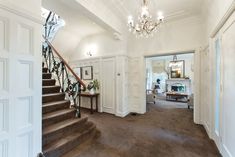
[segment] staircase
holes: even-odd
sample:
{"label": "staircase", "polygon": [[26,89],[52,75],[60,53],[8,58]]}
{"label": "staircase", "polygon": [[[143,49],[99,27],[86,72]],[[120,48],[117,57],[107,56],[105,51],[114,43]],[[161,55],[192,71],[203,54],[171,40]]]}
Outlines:
{"label": "staircase", "polygon": [[43,134],[42,140],[43,152],[46,157],[60,157],[64,154],[68,152],[79,145],[95,136],[97,132],[96,127],[92,122],[89,122],[87,117],[83,117],[79,118],[76,117],[76,110],[74,107],[70,108],[70,101],[65,99],[65,93],[61,92],[61,87],[56,85],[56,80],[52,79],[52,75],[47,68],[43,67],[42,80],[43,87],[42,88],[43,95],[42,96],[42,136]]}

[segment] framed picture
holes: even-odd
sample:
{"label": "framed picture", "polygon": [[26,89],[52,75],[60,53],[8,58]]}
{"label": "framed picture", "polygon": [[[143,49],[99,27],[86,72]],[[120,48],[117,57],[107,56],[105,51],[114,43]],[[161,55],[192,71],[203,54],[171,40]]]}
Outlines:
{"label": "framed picture", "polygon": [[93,78],[93,67],[92,66],[88,66],[86,67],[82,67],[82,79],[85,80],[92,80]]}
{"label": "framed picture", "polygon": [[170,71],[171,78],[184,78],[185,74],[185,64],[184,60],[180,60],[178,61],[174,61],[170,62],[169,66],[171,70]]}
{"label": "framed picture", "polygon": [[79,78],[82,78],[81,67],[77,67],[73,68],[74,71]]}

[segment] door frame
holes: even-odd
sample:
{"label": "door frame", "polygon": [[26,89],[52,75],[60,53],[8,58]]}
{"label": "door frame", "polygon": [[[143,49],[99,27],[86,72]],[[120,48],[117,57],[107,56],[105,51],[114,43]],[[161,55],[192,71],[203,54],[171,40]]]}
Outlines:
{"label": "door frame", "polygon": [[[211,127],[212,136],[219,150],[221,150],[221,133],[222,120],[221,122],[222,116],[222,96],[223,94],[221,90],[223,79],[222,72],[223,74],[222,61],[222,45],[221,41],[222,41],[221,35],[219,32],[212,41],[212,47],[213,57],[214,62],[212,63],[213,67],[215,67],[213,75],[212,73],[213,81],[213,85],[212,85],[214,90],[212,90],[212,101],[214,105],[213,106],[211,118],[212,118],[212,129]],[[217,101],[219,102],[219,120],[219,130],[217,130],[219,132],[216,132],[216,127],[215,121],[216,115],[216,103]],[[218,63],[217,62],[217,58],[216,47],[217,41],[218,43],[220,48],[219,57],[219,63]],[[218,66],[219,70],[219,76],[220,76],[219,80],[219,84],[217,84],[217,66]],[[219,96],[218,100],[217,99],[217,88],[219,88]],[[220,65],[216,65],[218,64]]]}
{"label": "door frame", "polygon": [[[141,58],[145,61],[143,62],[146,63],[146,58],[161,56],[165,56],[181,54],[194,53],[194,119],[194,123],[198,124],[202,124],[201,121],[201,112],[200,95],[200,57],[200,49],[191,49],[189,50],[185,50],[179,51],[181,50],[173,51],[169,51],[157,53],[149,55],[145,55]],[[145,101],[146,102],[146,85],[146,81],[144,83],[144,87],[142,93],[143,97]],[[144,79],[141,80],[146,80],[145,78],[146,76],[146,64],[144,64],[143,67],[144,67],[143,69]],[[144,114],[146,111],[146,103],[141,107],[144,109]]]}

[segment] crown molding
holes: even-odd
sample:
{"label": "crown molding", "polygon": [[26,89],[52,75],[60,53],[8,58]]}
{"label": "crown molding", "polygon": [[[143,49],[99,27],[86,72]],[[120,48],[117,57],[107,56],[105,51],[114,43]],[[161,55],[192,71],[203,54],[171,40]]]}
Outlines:
{"label": "crown molding", "polygon": [[214,38],[216,35],[225,24],[229,18],[233,13],[235,10],[235,1],[233,1],[231,5],[225,14],[220,21],[216,26],[212,32],[210,36],[212,38]]}
{"label": "crown molding", "polygon": [[0,2],[0,9],[2,9],[17,15],[23,17],[32,21],[39,24],[43,24],[43,21],[41,16],[40,15],[36,15],[35,13],[30,12],[15,5],[11,3],[5,2]]}

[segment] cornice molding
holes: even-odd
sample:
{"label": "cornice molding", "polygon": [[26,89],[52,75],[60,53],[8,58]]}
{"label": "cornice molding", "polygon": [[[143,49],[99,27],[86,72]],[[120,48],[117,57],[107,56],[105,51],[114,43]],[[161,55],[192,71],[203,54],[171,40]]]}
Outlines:
{"label": "cornice molding", "polygon": [[194,15],[196,16],[181,17],[177,19],[177,18],[172,19],[168,20],[167,19],[165,23],[168,24],[182,24],[180,25],[185,24],[200,24],[202,23],[202,19],[200,15]]}
{"label": "cornice molding", "polygon": [[17,15],[23,17],[32,21],[39,24],[43,24],[43,21],[41,16],[25,10],[15,5],[9,3],[3,2],[1,2],[0,5],[0,9],[2,9]]}
{"label": "cornice molding", "polygon": [[224,25],[227,21],[231,15],[232,15],[235,10],[235,1],[233,1],[231,5],[225,14],[220,21],[216,26],[215,28],[212,32],[210,36],[212,38],[214,38],[216,35]]}
{"label": "cornice molding", "polygon": [[89,62],[88,61],[96,60],[100,60],[108,58],[124,57],[128,57],[128,55],[124,54],[114,54],[110,55],[106,55],[94,57],[87,58],[83,58],[69,61],[69,63],[74,64],[80,62],[87,62],[85,61]]}

